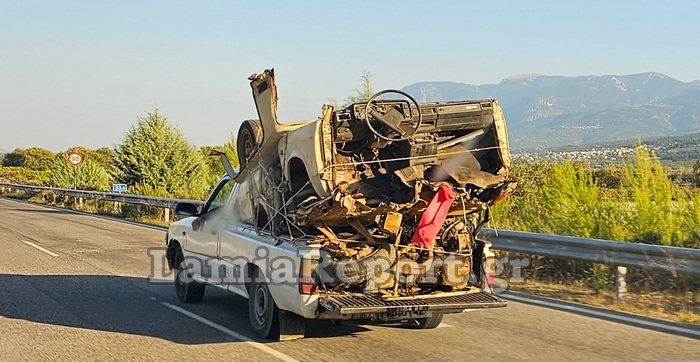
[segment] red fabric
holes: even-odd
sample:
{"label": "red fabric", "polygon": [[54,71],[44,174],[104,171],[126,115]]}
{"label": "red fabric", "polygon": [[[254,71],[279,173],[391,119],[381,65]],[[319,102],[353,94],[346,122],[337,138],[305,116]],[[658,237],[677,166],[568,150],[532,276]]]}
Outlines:
{"label": "red fabric", "polygon": [[417,246],[424,248],[432,249],[433,244],[435,239],[443,225],[449,210],[455,197],[451,185],[444,183],[440,188],[428,205],[420,220],[415,233],[412,239],[412,243]]}

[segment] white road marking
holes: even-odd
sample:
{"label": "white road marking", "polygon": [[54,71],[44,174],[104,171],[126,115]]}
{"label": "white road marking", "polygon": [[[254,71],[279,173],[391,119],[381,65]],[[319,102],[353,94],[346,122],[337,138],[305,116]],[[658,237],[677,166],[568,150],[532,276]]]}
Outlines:
{"label": "white road marking", "polygon": [[153,297],[150,297],[150,300],[155,301],[157,301],[157,298]]}
{"label": "white road marking", "polygon": [[449,328],[453,327],[453,326],[443,322],[444,323],[442,323],[435,328]]}
{"label": "white road marking", "polygon": [[257,349],[272,356],[279,358],[280,360],[292,362],[298,362],[298,360],[292,357],[271,348],[262,343],[256,342],[246,336],[229,329],[209,320],[189,311],[166,302],[163,302],[162,305],[200,322],[208,326],[218,330],[243,342],[248,344]]}
{"label": "white road marking", "polygon": [[42,247],[35,244],[31,242],[23,240],[20,241],[39,250],[54,257],[58,257],[59,255]]}
{"label": "white road marking", "polygon": [[507,295],[503,295],[503,298],[518,301],[550,307],[575,311],[585,314],[608,318],[608,319],[642,325],[659,329],[684,333],[700,337],[700,332],[691,329],[668,325],[645,320],[632,317],[628,317],[602,311],[598,311],[585,308],[580,308],[572,305],[564,304],[526,298],[509,294]]}

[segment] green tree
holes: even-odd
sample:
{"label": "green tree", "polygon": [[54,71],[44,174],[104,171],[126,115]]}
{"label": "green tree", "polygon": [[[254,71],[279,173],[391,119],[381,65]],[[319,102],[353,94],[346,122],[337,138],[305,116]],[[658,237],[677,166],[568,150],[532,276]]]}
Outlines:
{"label": "green tree", "polygon": [[54,159],[54,155],[51,151],[37,147],[31,147],[33,148],[26,149],[16,148],[13,152],[6,154],[3,160],[3,166],[18,167],[24,167],[31,170],[40,171],[46,170]]}
{"label": "green tree", "polygon": [[224,146],[201,146],[200,151],[206,162],[208,167],[208,174],[207,179],[209,184],[213,186],[226,171],[225,170],[218,156],[212,155],[212,152],[222,152],[226,154],[229,161],[234,168],[239,168],[239,163],[236,146],[236,138],[232,133]]}
{"label": "green tree", "polygon": [[223,147],[219,146],[202,146],[199,151],[205,161],[207,165],[207,181],[208,185],[212,186],[216,184],[220,178],[225,172],[224,168],[219,159],[219,157],[212,155],[212,152],[224,152]]}
{"label": "green tree", "polygon": [[374,94],[371,82],[372,75],[368,70],[364,69],[360,78],[361,84],[361,89],[354,89],[356,95],[346,98],[346,102],[350,104],[355,103],[367,101]]}
{"label": "green tree", "polygon": [[493,219],[495,227],[516,230],[535,232],[548,232],[548,228],[544,223],[545,208],[541,201],[541,189],[546,182],[551,178],[552,168],[552,163],[540,162],[533,163],[527,162],[517,162],[512,165],[512,176],[518,179],[518,185],[514,194],[504,201],[496,205],[493,209]]}
{"label": "green tree", "polygon": [[233,133],[231,133],[229,138],[223,147],[223,152],[226,153],[228,159],[231,164],[234,168],[239,168],[240,165],[237,152],[236,139]]}
{"label": "green tree", "polygon": [[118,181],[131,185],[139,185],[144,188],[156,190],[163,189],[172,197],[189,198],[203,198],[208,191],[207,176],[207,166],[201,154],[187,141],[179,130],[171,125],[163,114],[155,107],[144,116],[138,118],[137,123],[125,136],[122,143],[116,147],[115,171]]}
{"label": "green tree", "polygon": [[547,224],[551,226],[553,233],[558,234],[579,236],[588,238],[596,236],[598,223],[599,197],[599,190],[593,181],[593,177],[587,164],[581,163],[565,162],[553,166],[551,176],[542,187],[541,192],[542,201],[547,211],[546,216]]}
{"label": "green tree", "polygon": [[85,147],[77,146],[70,149],[70,151],[78,152],[82,154],[85,160],[90,160],[95,162],[105,169],[110,175],[114,174],[115,167],[114,166],[116,154],[114,149],[107,147],[102,147],[98,149],[90,149]]}
{"label": "green tree", "polygon": [[12,152],[8,153],[4,155],[3,160],[2,166],[7,167],[23,167],[24,161],[24,149],[17,148]]}
{"label": "green tree", "polygon": [[54,159],[49,166],[50,174],[50,182],[52,187],[67,188],[73,189],[75,184],[79,190],[109,191],[111,184],[111,177],[103,167],[97,162],[86,158],[82,164],[76,167],[68,164],[66,160],[67,153],[59,153]]}
{"label": "green tree", "polygon": [[5,182],[19,184],[23,184],[44,186],[48,184],[48,171],[37,171],[28,169],[23,167],[7,166],[0,166],[0,182]]}
{"label": "green tree", "polygon": [[633,163],[626,163],[623,184],[629,196],[632,208],[629,225],[628,225],[633,241],[669,245],[678,240],[680,229],[679,220],[675,217],[672,202],[671,184],[663,169],[660,160],[642,144],[638,143],[635,147],[635,157]]}

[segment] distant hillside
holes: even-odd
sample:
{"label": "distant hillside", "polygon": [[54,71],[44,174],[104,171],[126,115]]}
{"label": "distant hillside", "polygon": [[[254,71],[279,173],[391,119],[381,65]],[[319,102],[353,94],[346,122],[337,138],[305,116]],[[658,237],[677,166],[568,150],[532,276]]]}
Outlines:
{"label": "distant hillside", "polygon": [[402,88],[422,102],[490,98],[499,99],[507,118],[512,148],[517,149],[544,148],[609,141],[676,135],[700,131],[700,81],[685,83],[658,73],[645,73],[632,75],[581,76],[577,77],[549,76],[532,74],[512,77],[495,84],[477,86],[468,84],[449,82],[421,82]]}
{"label": "distant hillside", "polygon": [[[584,159],[595,165],[620,162],[630,157],[637,140],[622,140],[624,141],[599,142],[573,146],[558,147],[546,150],[521,150],[513,154],[515,158],[524,160],[547,159],[554,161]],[[641,139],[642,143],[655,153],[666,166],[693,166],[700,157],[700,132],[676,136]]]}

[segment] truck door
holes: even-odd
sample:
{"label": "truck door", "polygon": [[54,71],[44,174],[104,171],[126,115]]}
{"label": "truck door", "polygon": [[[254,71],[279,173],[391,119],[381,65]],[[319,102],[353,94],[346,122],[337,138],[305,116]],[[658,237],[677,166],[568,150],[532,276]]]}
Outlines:
{"label": "truck door", "polygon": [[[203,207],[199,217],[192,224],[192,230],[187,237],[188,241],[187,246],[187,254],[194,257],[200,258],[203,266],[203,277],[219,279],[216,273],[219,243],[219,236],[222,225],[225,219],[225,205],[234,183],[230,178],[226,177],[221,179],[214,189]],[[211,282],[217,282],[217,280],[211,280]]]}

